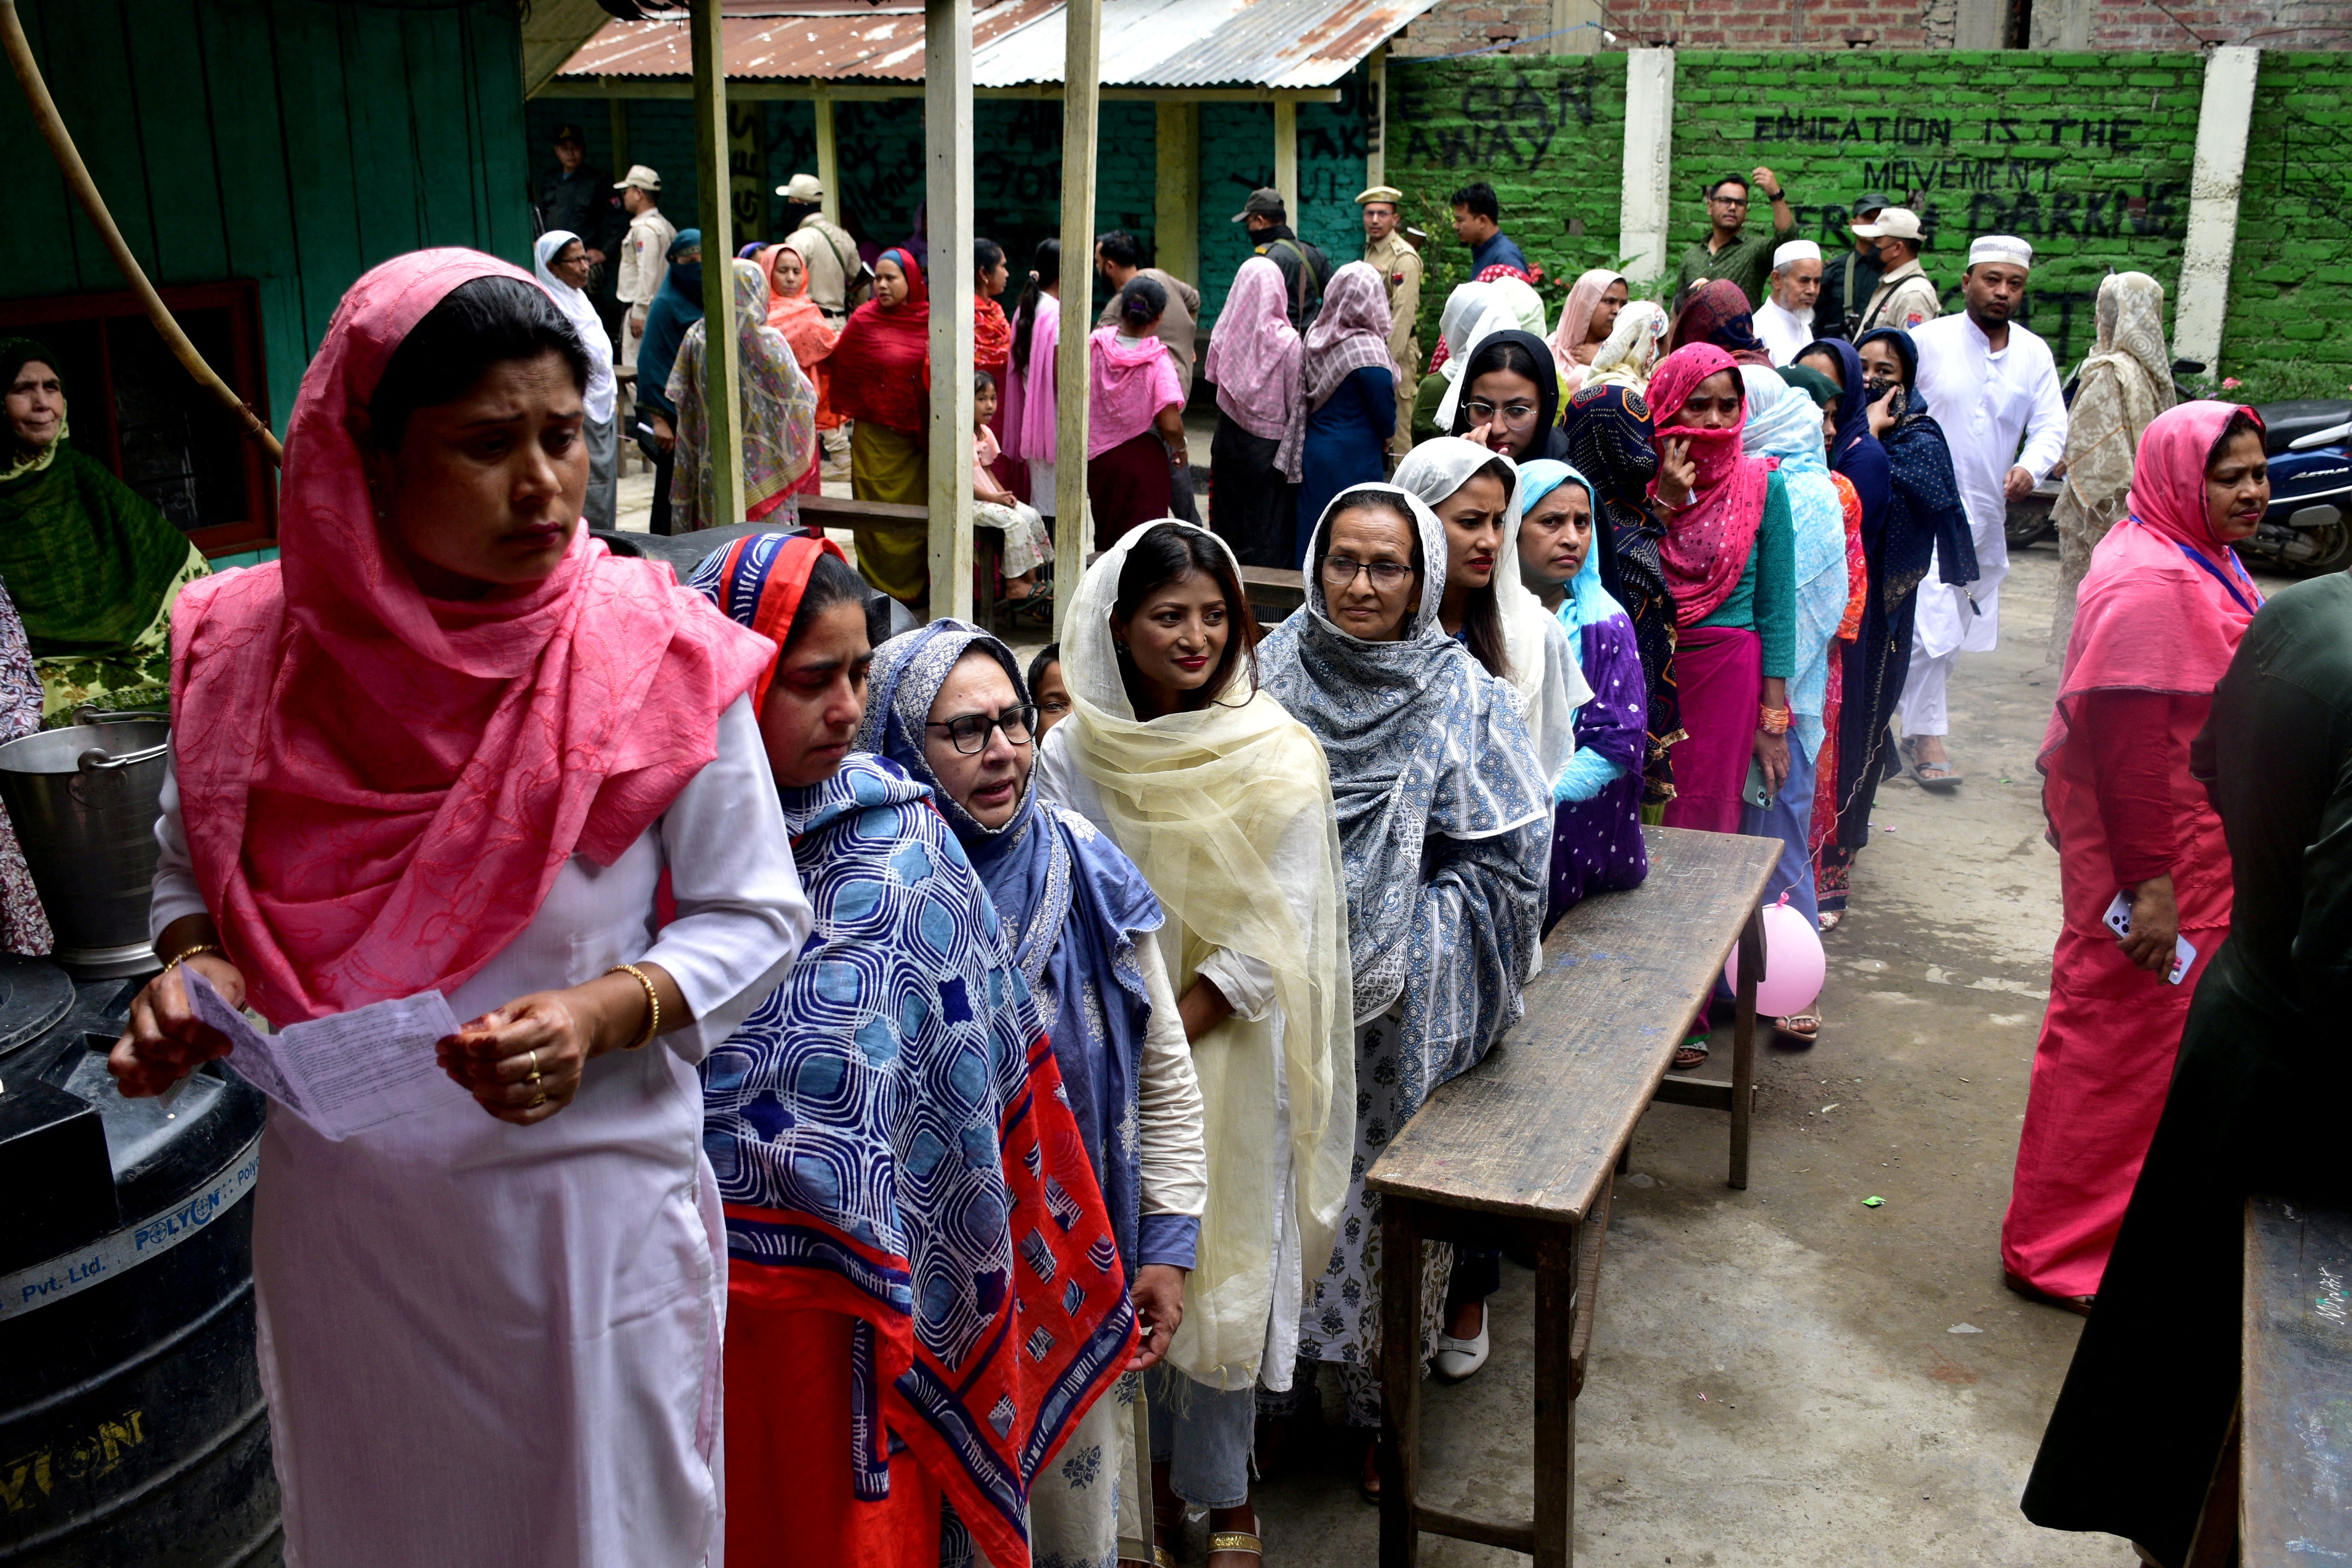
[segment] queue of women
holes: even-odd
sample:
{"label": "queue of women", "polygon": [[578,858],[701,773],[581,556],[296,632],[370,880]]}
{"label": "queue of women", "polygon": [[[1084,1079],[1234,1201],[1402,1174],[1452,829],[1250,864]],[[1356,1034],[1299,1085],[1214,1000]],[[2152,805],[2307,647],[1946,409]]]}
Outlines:
{"label": "queue of women", "polygon": [[[289,429],[278,562],[169,585],[173,745],[151,926],[166,969],[140,994],[110,1064],[125,1093],[156,1094],[229,1047],[192,1009],[185,972],[278,1026],[437,988],[466,1024],[436,1047],[447,1100],[341,1142],[273,1105],[253,1226],[262,1353],[290,1552],[316,1562],[1064,1563],[1164,1561],[1188,1505],[1208,1510],[1212,1568],[1244,1568],[1266,1550],[1251,1481],[1330,1363],[1376,1498],[1382,1334],[1413,1334],[1443,1376],[1479,1370],[1498,1259],[1467,1248],[1386,1259],[1365,1171],[1436,1086],[1473,1067],[1519,1016],[1543,932],[1585,895],[1643,879],[1643,820],[1780,838],[1774,894],[1828,915],[1865,834],[1919,579],[1969,538],[1903,332],[1815,344],[1785,374],[1708,336],[1657,358],[1654,309],[1633,304],[1547,341],[1507,291],[1453,301],[1430,437],[1387,479],[1372,468],[1393,417],[1378,276],[1342,268],[1304,341],[1283,321],[1273,265],[1245,264],[1206,363],[1223,416],[1214,459],[1315,503],[1216,508],[1218,528],[1121,514],[1073,587],[1064,641],[1024,670],[1001,640],[951,619],[875,645],[877,603],[834,544],[779,530],[726,544],[684,584],[588,537],[599,363],[555,288],[483,255],[441,249],[386,262],[352,286],[304,380]],[[2175,776],[2252,602],[2229,549],[2260,487],[2260,436],[2246,411],[2195,403],[2159,417],[2142,444],[2131,515],[2095,552],[2045,763],[2068,895],[2060,966],[2084,976],[2036,1077],[2026,1136],[2095,1113],[2117,1159],[2162,1099],[2114,1092],[2117,1008],[2178,1037],[2188,992],[2146,984],[2177,931],[2208,960],[2229,906],[2219,827]],[[747,431],[772,519],[790,503],[813,410],[844,413],[869,479],[920,458],[855,361],[907,352],[921,276],[908,255],[831,344],[794,300],[790,251],[737,263]],[[2129,1191],[2050,1155],[2030,1198],[2022,1153],[2015,1247],[2076,1259]],[[1095,354],[1122,416],[1106,453],[1158,428],[1164,389],[1139,348],[1159,312],[1139,278]],[[1307,606],[1261,638],[1238,569],[1252,555],[1301,561]],[[1028,395],[1053,358],[1044,269],[1009,321],[1003,363]],[[1423,1269],[1426,1321],[1381,1323],[1381,1269]],[[682,447],[701,414],[692,326],[668,384]],[[2137,887],[2128,942],[2100,942],[2110,875]],[[1107,491],[1137,514],[1166,500],[1137,463]],[[1016,397],[1006,450],[1052,469]],[[677,504],[708,507],[707,475],[680,463]]]}

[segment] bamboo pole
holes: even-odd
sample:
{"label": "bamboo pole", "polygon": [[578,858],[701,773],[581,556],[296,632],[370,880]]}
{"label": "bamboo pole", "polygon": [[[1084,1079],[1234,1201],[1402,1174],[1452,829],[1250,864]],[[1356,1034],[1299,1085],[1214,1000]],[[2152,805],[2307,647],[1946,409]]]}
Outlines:
{"label": "bamboo pole", "polygon": [[740,351],[734,322],[732,197],[720,0],[693,0],[690,26],[694,79],[701,237],[709,460],[714,483],[714,526],[731,526],[745,521],[746,500],[741,456]]}
{"label": "bamboo pole", "polygon": [[1055,354],[1056,433],[1055,611],[1057,636],[1066,633],[1068,615],[1084,573],[1093,531],[1087,506],[1087,446],[1088,441],[1095,193],[1102,0],[1067,0],[1063,134],[1059,337]]}
{"label": "bamboo pole", "polygon": [[148,279],[122,237],[62,120],[35,59],[14,0],[0,0],[0,37],[36,122],[65,177],[66,184],[144,308],[147,316],[172,352],[198,384],[240,417],[244,433],[262,446],[273,461],[282,464],[282,446],[268,426],[208,364],[181,328]]}
{"label": "bamboo pole", "polygon": [[974,301],[972,83],[972,0],[926,0],[926,204],[929,270],[929,345],[930,378],[928,477],[929,608],[931,616],[971,619],[973,601]]}

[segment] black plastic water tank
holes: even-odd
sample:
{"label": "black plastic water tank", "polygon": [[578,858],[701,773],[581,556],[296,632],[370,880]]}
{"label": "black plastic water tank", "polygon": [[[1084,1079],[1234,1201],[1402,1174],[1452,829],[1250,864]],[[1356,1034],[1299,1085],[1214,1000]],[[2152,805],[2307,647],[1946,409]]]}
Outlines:
{"label": "black plastic water tank", "polygon": [[[29,1042],[8,1033],[10,984],[0,984],[0,1215],[13,1195],[39,1194],[43,1225],[0,1224],[0,1563],[44,1568],[263,1568],[279,1562],[278,1502],[257,1372],[249,1229],[265,1098],[215,1067],[207,1067],[169,1104],[123,1100],[104,1070],[133,984],[117,981],[78,985],[69,1009]],[[14,991],[50,999],[56,993],[23,968],[24,960],[0,965],[0,983],[13,983]]]}

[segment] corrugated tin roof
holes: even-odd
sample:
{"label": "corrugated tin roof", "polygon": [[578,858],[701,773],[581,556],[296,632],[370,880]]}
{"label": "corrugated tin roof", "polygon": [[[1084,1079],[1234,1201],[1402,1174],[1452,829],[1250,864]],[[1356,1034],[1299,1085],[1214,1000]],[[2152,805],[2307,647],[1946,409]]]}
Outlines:
{"label": "corrugated tin roof", "polygon": [[[1437,0],[1104,0],[1102,87],[1199,87],[1324,88],[1339,82],[1376,47],[1434,5]],[[922,80],[925,30],[922,7],[902,3],[868,5],[858,0],[727,0],[722,26],[729,78],[910,82]],[[978,0],[974,14],[974,82],[983,89],[1060,83],[1066,46],[1062,0]],[[690,48],[686,23],[682,19],[609,23],[564,65],[561,76],[691,77]]]}

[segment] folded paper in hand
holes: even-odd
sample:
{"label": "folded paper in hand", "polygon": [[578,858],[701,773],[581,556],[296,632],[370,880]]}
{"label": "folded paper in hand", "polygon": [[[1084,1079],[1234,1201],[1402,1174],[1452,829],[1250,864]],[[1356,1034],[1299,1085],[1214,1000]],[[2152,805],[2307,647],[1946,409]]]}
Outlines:
{"label": "folded paper in hand", "polygon": [[276,1035],[263,1035],[226,1001],[201,973],[184,964],[179,971],[196,1017],[234,1042],[226,1065],[334,1142],[434,1106],[470,1097],[438,1067],[435,1047],[438,1041],[457,1032],[457,1024],[442,993],[433,991],[289,1026]]}

